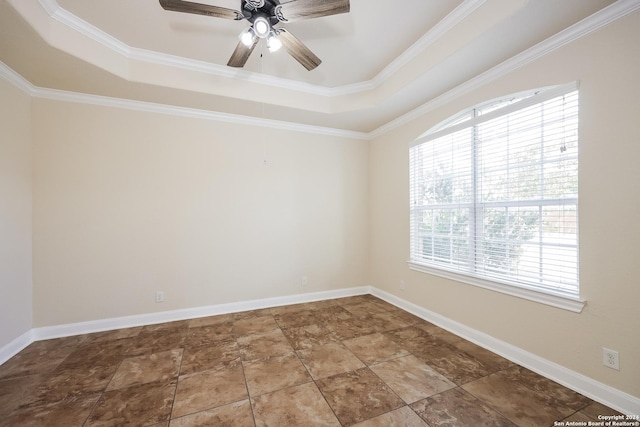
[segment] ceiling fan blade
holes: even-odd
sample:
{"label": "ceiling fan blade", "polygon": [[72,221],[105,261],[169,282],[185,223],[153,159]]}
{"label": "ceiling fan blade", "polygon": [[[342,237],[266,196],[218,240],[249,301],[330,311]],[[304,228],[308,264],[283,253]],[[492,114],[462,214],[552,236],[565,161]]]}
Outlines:
{"label": "ceiling fan blade", "polygon": [[259,38],[255,37],[252,46],[246,46],[241,40],[237,45],[231,57],[228,62],[228,66],[232,67],[243,68],[258,42]]}
{"label": "ceiling fan blade", "polygon": [[289,54],[308,70],[310,71],[316,68],[322,61],[308,48],[298,39],[285,29],[280,28],[278,31],[278,37]]}
{"label": "ceiling fan blade", "polygon": [[350,4],[349,0],[299,0],[293,1],[279,5],[275,8],[275,14],[278,19],[283,22],[290,22],[326,16],[350,12]]}
{"label": "ceiling fan blade", "polygon": [[245,18],[241,12],[232,9],[180,0],[160,0],[160,4],[165,10],[188,13],[215,17],[234,20],[241,20]]}

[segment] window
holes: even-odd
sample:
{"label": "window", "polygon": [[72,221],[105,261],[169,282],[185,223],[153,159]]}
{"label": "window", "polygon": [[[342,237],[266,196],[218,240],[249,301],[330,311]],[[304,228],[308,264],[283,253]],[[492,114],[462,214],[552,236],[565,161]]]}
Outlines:
{"label": "window", "polygon": [[572,84],[490,103],[453,117],[447,125],[438,127],[413,143],[410,149],[410,267],[521,296],[544,293],[546,298],[579,301],[578,260],[578,93],[576,85]]}

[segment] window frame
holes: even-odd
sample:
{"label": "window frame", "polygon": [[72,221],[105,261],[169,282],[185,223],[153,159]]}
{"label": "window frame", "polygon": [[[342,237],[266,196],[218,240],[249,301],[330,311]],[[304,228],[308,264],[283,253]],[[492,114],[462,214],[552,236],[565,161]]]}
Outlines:
{"label": "window frame", "polygon": [[[510,96],[483,103],[454,115],[448,119],[435,126],[410,144],[409,149],[436,139],[442,136],[452,134],[458,131],[470,128],[475,129],[479,124],[546,101],[578,90],[578,82],[573,82],[569,84],[514,94]],[[578,295],[569,294],[535,285],[496,278],[480,277],[477,272],[466,274],[462,271],[448,269],[444,266],[429,265],[412,259],[413,254],[411,247],[414,243],[414,229],[410,224],[410,255],[408,262],[409,269],[476,286],[498,292],[575,312],[580,313],[587,302],[580,297],[578,284]],[[473,112],[479,109],[484,109],[502,101],[509,101],[504,106],[479,115]],[[576,229],[576,247],[579,252],[579,235]],[[413,177],[410,177],[410,193],[412,190]],[[410,206],[410,219],[415,210]],[[575,203],[577,216],[578,201],[576,196]],[[576,272],[579,276],[579,263]],[[413,218],[409,222],[413,225]],[[466,116],[470,118],[462,120]]]}

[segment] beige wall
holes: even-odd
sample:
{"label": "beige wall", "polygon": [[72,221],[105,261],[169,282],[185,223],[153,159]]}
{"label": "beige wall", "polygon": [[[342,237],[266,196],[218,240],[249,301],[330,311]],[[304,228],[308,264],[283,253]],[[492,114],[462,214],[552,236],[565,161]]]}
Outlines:
{"label": "beige wall", "polygon": [[[366,285],[368,246],[368,142],[127,110],[36,99],[33,106],[34,160],[34,325],[38,327],[335,289]],[[165,291],[165,303],[154,303],[154,291]],[[308,286],[301,287],[301,276],[308,276]]]}
{"label": "beige wall", "polygon": [[[640,329],[637,245],[640,240],[639,212],[640,102],[640,57],[636,51],[640,14],[635,14],[464,96],[369,143],[361,141],[41,99],[30,100],[28,96],[0,80],[0,112],[4,121],[0,132],[0,314],[0,347],[31,328],[333,289],[369,284],[633,395],[640,396]],[[486,100],[527,89],[575,81],[581,81],[580,216],[581,290],[588,303],[583,313],[577,314],[408,270],[408,254],[408,144],[427,129],[456,112]],[[621,370],[617,372],[601,366],[601,347],[619,350]],[[160,305],[153,302],[154,290],[164,290],[166,301]],[[309,277],[308,287],[299,286],[302,275]],[[33,269],[30,261],[33,223]],[[407,283],[407,290],[398,289],[401,280]]]}
{"label": "beige wall", "polygon": [[[638,49],[640,13],[631,16],[464,96],[374,141],[370,152],[371,230],[371,251],[370,262],[373,285],[426,308],[635,396],[640,396],[640,285],[640,263],[638,259],[640,199],[640,81],[640,57]],[[409,242],[408,143],[448,116],[486,100],[528,89],[580,80],[581,109],[580,114],[580,283],[582,296],[589,302],[583,312],[578,314],[409,270],[407,265]],[[619,350],[621,368],[619,372],[602,366],[602,347]],[[408,283],[405,291],[398,289],[401,279]]]}
{"label": "beige wall", "polygon": [[0,78],[0,348],[9,343],[32,328],[32,179],[30,117],[30,97]]}

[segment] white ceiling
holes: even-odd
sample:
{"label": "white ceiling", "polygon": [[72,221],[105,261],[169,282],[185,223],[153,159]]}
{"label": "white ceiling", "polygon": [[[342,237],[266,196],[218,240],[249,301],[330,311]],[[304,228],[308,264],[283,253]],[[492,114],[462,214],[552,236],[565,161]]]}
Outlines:
{"label": "white ceiling", "polygon": [[[259,44],[243,70],[228,68],[226,64],[247,22],[165,11],[156,0],[0,0],[0,60],[37,87],[162,104],[233,115],[253,117],[367,133],[380,128],[487,71],[549,40],[559,40],[575,24],[624,4],[637,4],[638,0],[422,0],[351,0],[351,13],[291,23],[283,25],[324,61],[312,72],[307,71],[283,50],[272,54]],[[239,10],[240,0],[200,0],[205,3]]]}

